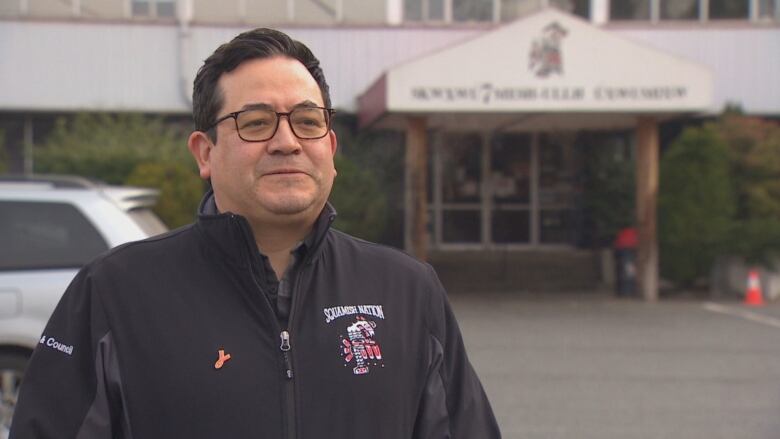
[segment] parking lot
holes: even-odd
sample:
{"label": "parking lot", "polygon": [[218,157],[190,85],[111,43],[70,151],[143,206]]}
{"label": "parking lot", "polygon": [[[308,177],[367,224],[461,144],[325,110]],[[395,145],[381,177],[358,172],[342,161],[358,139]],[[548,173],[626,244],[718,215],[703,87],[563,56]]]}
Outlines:
{"label": "parking lot", "polygon": [[780,437],[780,304],[770,304],[762,308],[746,308],[737,301],[712,303],[705,300],[664,300],[655,304],[615,298],[599,293],[535,297],[530,294],[455,295],[451,297],[472,360],[490,397],[505,439],[555,439],[746,438],[759,439]]}

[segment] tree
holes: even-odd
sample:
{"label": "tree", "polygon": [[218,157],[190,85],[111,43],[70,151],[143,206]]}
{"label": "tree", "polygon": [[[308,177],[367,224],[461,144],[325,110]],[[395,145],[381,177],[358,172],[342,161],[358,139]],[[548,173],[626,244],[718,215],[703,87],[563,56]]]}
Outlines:
{"label": "tree", "polygon": [[613,148],[605,146],[589,152],[585,157],[584,172],[584,196],[583,203],[589,225],[593,230],[593,245],[599,247],[611,245],[619,230],[633,225],[635,220],[635,165],[633,160],[629,160],[616,153]]}
{"label": "tree", "polygon": [[667,278],[685,286],[692,284],[696,279],[708,273],[716,257],[724,251],[727,237],[733,228],[733,221],[736,205],[730,166],[730,153],[728,145],[711,125],[701,128],[688,128],[670,147],[662,159],[660,173],[659,222],[660,266],[662,274]]}
{"label": "tree", "polygon": [[772,218],[780,221],[780,125],[758,118],[742,116],[737,114],[727,114],[711,126],[730,147],[732,167],[737,195],[738,210],[737,215],[739,219],[762,218]]}
{"label": "tree", "polygon": [[197,206],[204,193],[204,183],[198,178],[192,178],[193,174],[192,167],[182,163],[164,162],[147,162],[138,164],[123,184],[134,186],[155,188],[161,191],[161,196],[154,208],[155,213],[170,227],[177,227],[192,222],[196,215]]}
{"label": "tree", "polygon": [[[362,238],[397,246],[403,246],[403,206],[404,146],[403,135],[396,132],[359,130],[357,118],[349,115],[339,115],[334,121],[336,131],[338,135],[339,153],[336,157],[338,173],[331,199],[339,214],[335,226]],[[354,171],[358,175],[355,179],[349,174]],[[347,223],[356,224],[355,228]]]}
{"label": "tree", "polygon": [[749,263],[762,263],[767,266],[780,249],[780,127],[777,123],[754,117],[747,117],[732,111],[727,113],[719,120],[709,126],[729,145],[731,169],[736,200],[735,223],[730,237],[729,248],[730,253],[744,257]]}
{"label": "tree", "polygon": [[335,158],[336,168],[338,172],[330,198],[339,213],[334,226],[348,233],[364,239],[374,241],[378,240],[384,231],[386,223],[387,204],[385,194],[379,190],[377,181],[371,173],[362,169],[350,159],[341,154],[337,154]]}
{"label": "tree", "polygon": [[186,132],[167,124],[162,118],[130,113],[117,114],[99,113],[82,113],[70,118],[61,118],[57,120],[54,130],[41,149],[36,152],[35,173],[73,174],[100,180],[110,184],[135,184],[162,190],[155,211],[169,227],[177,227],[192,220],[204,186],[199,178],[196,166],[185,145]]}

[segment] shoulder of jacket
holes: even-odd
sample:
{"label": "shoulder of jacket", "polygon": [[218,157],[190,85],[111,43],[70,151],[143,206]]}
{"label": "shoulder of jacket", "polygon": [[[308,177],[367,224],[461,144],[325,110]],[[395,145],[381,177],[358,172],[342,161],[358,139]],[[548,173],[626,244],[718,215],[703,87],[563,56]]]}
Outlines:
{"label": "shoulder of jacket", "polygon": [[337,246],[337,251],[341,250],[352,249],[358,257],[377,258],[389,264],[396,264],[423,272],[428,272],[432,270],[430,264],[419,260],[405,252],[399,249],[386,245],[364,240],[335,229],[331,229],[330,232],[334,239],[333,244]]}
{"label": "shoulder of jacket", "polygon": [[133,259],[147,255],[163,252],[170,247],[183,244],[190,238],[193,232],[193,223],[173,230],[141,240],[133,241],[125,243],[110,249],[97,257],[85,266],[85,269],[92,271],[101,267],[107,264],[120,263],[129,259]]}

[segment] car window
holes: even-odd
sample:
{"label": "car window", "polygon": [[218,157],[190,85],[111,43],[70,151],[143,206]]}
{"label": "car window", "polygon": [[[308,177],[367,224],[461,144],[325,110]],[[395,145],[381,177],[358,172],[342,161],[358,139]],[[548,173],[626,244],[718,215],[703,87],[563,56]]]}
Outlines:
{"label": "car window", "polygon": [[50,202],[34,202],[0,201],[0,270],[59,268],[80,267],[108,248],[107,244],[97,230],[82,213],[70,204]]}

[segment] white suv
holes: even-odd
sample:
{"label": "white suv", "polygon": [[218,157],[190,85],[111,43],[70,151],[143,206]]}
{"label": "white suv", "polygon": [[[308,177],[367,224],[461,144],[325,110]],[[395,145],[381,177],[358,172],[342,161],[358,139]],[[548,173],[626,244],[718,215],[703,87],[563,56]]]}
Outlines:
{"label": "white suv", "polygon": [[159,196],[157,190],[138,188],[108,186],[94,183],[79,177],[49,176],[16,177],[12,176],[0,176],[0,439],[7,438],[19,387],[27,361],[60,297],[81,266],[108,249],[126,242],[144,238],[167,231],[166,226],[149,210]]}

